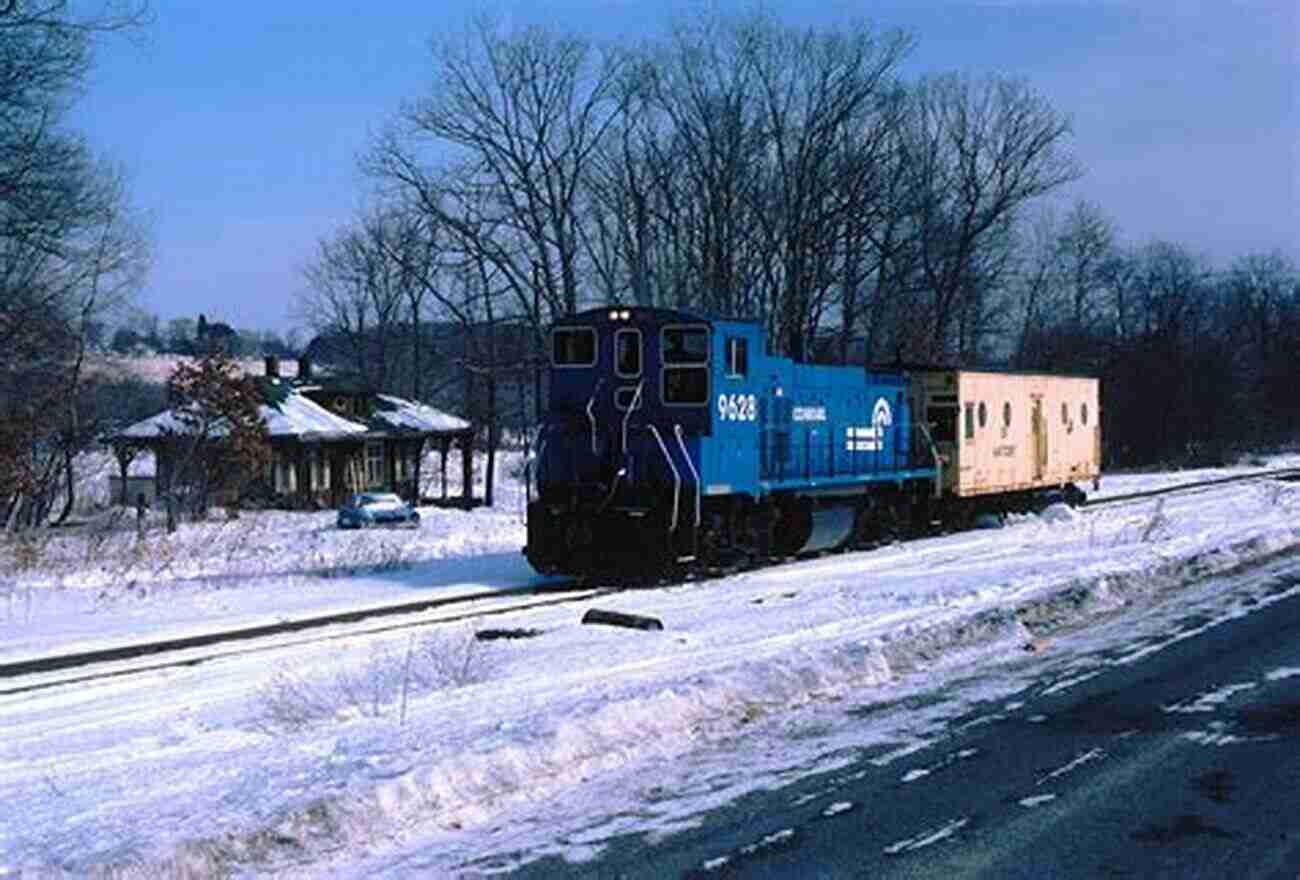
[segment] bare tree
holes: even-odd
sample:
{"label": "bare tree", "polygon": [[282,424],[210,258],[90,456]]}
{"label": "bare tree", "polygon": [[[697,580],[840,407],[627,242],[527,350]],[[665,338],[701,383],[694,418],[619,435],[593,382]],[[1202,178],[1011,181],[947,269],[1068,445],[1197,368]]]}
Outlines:
{"label": "bare tree", "polygon": [[[66,127],[67,114],[89,69],[94,41],[104,33],[134,28],[145,21],[145,8],[134,3],[106,6],[98,13],[62,0],[0,3],[0,425],[0,497],[5,523],[11,527],[44,523],[54,502],[60,476],[69,476],[71,456],[91,440],[94,426],[81,418],[82,365],[88,340],[119,296],[135,286],[146,262],[143,235],[129,212],[120,174],[97,160],[79,136]],[[72,507],[71,484],[62,516]]]}
{"label": "bare tree", "polygon": [[[786,30],[761,17],[745,25],[743,31],[759,99],[758,117],[768,172],[762,209],[755,211],[764,233],[764,247],[778,255],[780,273],[778,335],[786,352],[801,358],[805,340],[813,335],[821,297],[832,284],[836,232],[840,227],[847,204],[845,193],[864,184],[844,174],[869,175],[875,157],[867,145],[880,143],[871,130],[882,123],[876,107],[891,92],[897,68],[911,46],[911,37],[898,32],[879,37],[863,26],[846,33]],[[851,163],[843,162],[842,146],[846,135],[868,154]]]}
{"label": "bare tree", "polygon": [[[580,303],[582,220],[579,187],[596,148],[621,111],[615,84],[622,56],[597,50],[588,41],[532,28],[507,36],[481,18],[466,41],[444,40],[435,47],[435,89],[427,97],[403,107],[398,123],[376,142],[364,164],[371,173],[467,243],[500,274],[525,312],[537,312],[534,291],[551,314],[572,313]],[[447,177],[422,157],[424,146],[453,148],[455,174]],[[461,208],[466,204],[480,205],[482,211],[468,222]]]}
{"label": "bare tree", "polygon": [[1138,248],[1130,257],[1135,267],[1133,287],[1141,332],[1149,336],[1162,335],[1173,339],[1185,333],[1194,334],[1200,328],[1210,272],[1208,263],[1179,244],[1158,240]]}
{"label": "bare tree", "polygon": [[1084,200],[1077,200],[1064,219],[1058,242],[1059,256],[1063,278],[1068,286],[1069,294],[1070,320],[1077,332],[1081,333],[1091,328],[1096,316],[1097,296],[1102,285],[1102,268],[1115,251],[1114,226],[1095,203]]}
{"label": "bare tree", "polygon": [[584,231],[583,242],[597,285],[608,302],[631,301],[645,306],[669,300],[673,274],[665,255],[666,225],[660,222],[665,212],[665,194],[671,192],[674,168],[663,143],[668,122],[654,99],[655,62],[644,52],[624,65],[617,83],[624,112],[621,120],[612,127],[594,155],[583,185],[587,222],[578,228]]}
{"label": "bare tree", "polygon": [[913,89],[905,142],[905,159],[912,184],[919,266],[931,296],[928,319],[933,332],[928,356],[937,358],[953,351],[959,341],[953,334],[963,298],[979,292],[981,247],[1003,244],[1010,220],[1029,202],[1080,176],[1080,168],[1065,150],[1070,124],[1023,81],[991,77],[977,80],[956,73],[922,79]]}
{"label": "bare tree", "polygon": [[404,301],[413,282],[406,266],[392,256],[397,245],[391,240],[402,234],[399,215],[378,212],[363,216],[356,224],[342,229],[335,237],[320,241],[316,258],[302,270],[309,286],[298,296],[297,311],[319,333],[344,348],[357,375],[374,388],[389,391],[397,353],[395,329],[401,324]]}
{"label": "bare tree", "polygon": [[656,269],[669,304],[728,314],[763,315],[766,311],[755,282],[764,261],[754,248],[752,205],[757,201],[750,193],[758,182],[754,170],[761,157],[757,123],[758,104],[752,64],[745,63],[748,50],[741,28],[717,18],[706,18],[697,25],[676,27],[666,50],[650,58],[644,70],[645,86],[656,125],[644,127],[643,149],[652,167],[661,171],[644,179],[653,194],[653,217],[663,243]]}
{"label": "bare tree", "polygon": [[1019,236],[1019,255],[1016,278],[1012,286],[1019,314],[1012,362],[1021,369],[1041,366],[1044,358],[1043,338],[1059,314],[1061,288],[1059,257],[1060,222],[1052,205],[1044,205],[1022,226]]}

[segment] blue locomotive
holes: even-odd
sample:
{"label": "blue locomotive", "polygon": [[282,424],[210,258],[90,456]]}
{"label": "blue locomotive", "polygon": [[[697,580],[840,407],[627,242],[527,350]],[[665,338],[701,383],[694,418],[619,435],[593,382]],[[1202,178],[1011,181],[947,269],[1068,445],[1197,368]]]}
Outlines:
{"label": "blue locomotive", "polygon": [[937,485],[934,448],[914,426],[908,380],[904,372],[799,363],[767,353],[763,328],[756,322],[708,319],[678,310],[619,306],[591,310],[559,320],[552,326],[549,402],[536,456],[537,497],[529,502],[526,556],[539,572],[578,574],[612,572],[653,577],[688,563],[725,565],[837,548],[863,539],[922,509]]}

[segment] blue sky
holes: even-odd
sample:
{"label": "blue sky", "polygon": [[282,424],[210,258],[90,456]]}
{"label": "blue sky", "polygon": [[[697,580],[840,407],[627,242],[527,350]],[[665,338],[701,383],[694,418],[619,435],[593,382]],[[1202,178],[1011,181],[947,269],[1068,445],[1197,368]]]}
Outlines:
{"label": "blue sky", "polygon": [[[452,0],[436,3],[391,0],[370,11],[339,2],[154,0],[154,22],[142,36],[104,40],[74,122],[94,146],[126,167],[136,204],[151,218],[156,262],[139,304],[167,319],[203,313],[236,326],[285,329],[293,324],[291,305],[316,241],[351,219],[366,187],[356,169],[356,156],[405,99],[417,96],[430,86],[429,40],[435,33],[458,32],[484,4]],[[950,70],[1024,75],[1075,123],[1074,149],[1089,173],[1069,193],[1096,200],[1117,223],[1125,241],[1163,238],[1183,243],[1220,265],[1243,252],[1279,249],[1300,263],[1300,20],[1296,0],[935,0],[806,3],[767,0],[766,7],[787,23],[825,25],[859,19],[912,32],[918,42],[904,69],[907,75]],[[489,7],[514,25],[541,22],[580,30],[599,40],[636,42],[660,34],[671,17],[699,10],[751,8],[739,0],[646,2],[568,0]]]}

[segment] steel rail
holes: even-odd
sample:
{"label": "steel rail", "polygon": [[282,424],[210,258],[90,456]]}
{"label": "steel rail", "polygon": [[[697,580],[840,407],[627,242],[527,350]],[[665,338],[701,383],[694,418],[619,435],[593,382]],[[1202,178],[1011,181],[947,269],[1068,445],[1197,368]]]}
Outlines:
{"label": "steel rail", "polygon": [[431,620],[408,621],[325,635],[320,638],[233,650],[112,672],[62,679],[42,685],[5,689],[0,686],[0,696],[48,686],[174,666],[195,665],[217,657],[368,634],[415,626],[427,626],[537,607],[585,600],[602,594],[608,590],[579,587],[571,581],[553,586],[518,589],[501,589],[314,616],[295,620],[216,631],[187,636],[0,663],[0,681],[162,655],[172,654],[221,644],[246,642],[344,624],[355,624],[369,619],[417,614],[441,608],[504,598],[515,598],[569,592],[577,594],[514,604]]}
{"label": "steel rail", "polygon": [[[162,670],[197,666],[208,662],[253,654],[270,652],[405,629],[434,626],[506,614],[512,612],[583,601],[599,595],[606,591],[594,590],[580,595],[565,596],[430,619],[408,621],[321,635],[292,641],[282,641],[271,644],[232,647],[199,656],[185,656],[146,665],[100,671],[88,671],[68,676],[9,687],[0,687],[0,697],[20,694],[95,681],[115,679]],[[77,668],[92,669],[103,664],[97,663]]]}
{"label": "steel rail", "polygon": [[1285,468],[1180,484],[1157,489],[1100,498],[1091,498],[1084,501],[1080,506],[1087,508],[1139,500],[1181,492],[1191,492],[1205,490],[1228,484],[1266,479],[1279,479],[1287,481],[1300,480],[1300,468]]}

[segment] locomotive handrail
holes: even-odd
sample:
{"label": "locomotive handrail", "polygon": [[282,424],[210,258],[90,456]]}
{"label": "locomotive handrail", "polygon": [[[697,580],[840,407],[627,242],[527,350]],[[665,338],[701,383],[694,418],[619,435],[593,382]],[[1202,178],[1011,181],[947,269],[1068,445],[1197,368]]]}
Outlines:
{"label": "locomotive handrail", "polygon": [[546,428],[539,433],[537,452],[526,462],[525,472],[526,486],[526,504],[531,503],[531,489],[534,461],[536,464],[536,477],[538,484],[540,499],[541,489],[541,468],[546,446]]}
{"label": "locomotive handrail", "polygon": [[914,423],[920,431],[930,450],[936,469],[933,497],[938,498],[942,497],[943,473],[943,460],[925,422],[919,420]]}
{"label": "locomotive handrail", "polygon": [[628,422],[632,413],[637,407],[640,401],[644,382],[643,378],[638,383],[632,400],[628,407],[623,421],[622,430],[622,451],[626,455],[628,450],[627,439],[627,434]]}
{"label": "locomotive handrail", "polygon": [[686,448],[683,438],[683,432],[680,424],[674,424],[675,434],[687,465],[690,469],[696,485],[695,522],[695,526],[698,530],[701,523],[701,494],[702,490],[700,477]]}
{"label": "locomotive handrail", "polygon": [[681,482],[680,475],[660,434],[655,425],[650,424],[646,425],[655,438],[668,463],[674,477],[674,494],[672,515],[670,523],[670,532],[675,532],[677,525]]}
{"label": "locomotive handrail", "polygon": [[627,467],[622,467],[617,470],[612,481],[608,492],[604,500],[596,511],[597,515],[603,514],[613,501],[617,492],[620,481],[627,475]]}
{"label": "locomotive handrail", "polygon": [[597,383],[592,395],[585,408],[586,413],[591,425],[591,447],[593,456],[597,454],[597,426],[595,417],[593,411],[595,401],[604,380],[600,379]]}

